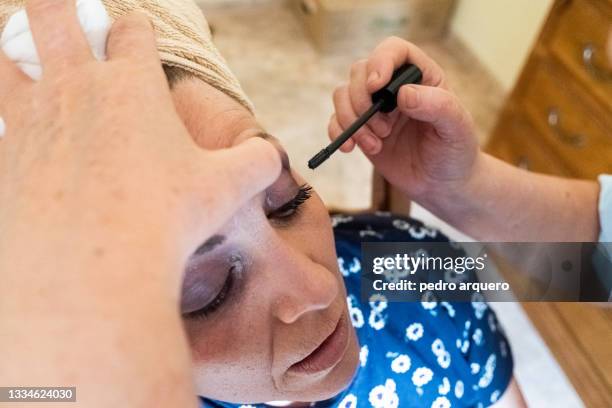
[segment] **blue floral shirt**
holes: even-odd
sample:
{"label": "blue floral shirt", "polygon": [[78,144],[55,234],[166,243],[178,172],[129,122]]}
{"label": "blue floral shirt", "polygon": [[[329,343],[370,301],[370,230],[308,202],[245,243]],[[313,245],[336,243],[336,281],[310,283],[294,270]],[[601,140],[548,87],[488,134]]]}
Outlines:
{"label": "blue floral shirt", "polygon": [[[509,345],[494,313],[478,293],[474,294],[471,302],[388,302],[382,301],[364,302],[360,300],[361,242],[383,242],[448,241],[447,237],[415,220],[382,213],[356,216],[336,215],[332,217],[339,267],[346,285],[349,313],[360,343],[360,362],[351,384],[332,399],[312,403],[311,407],[331,407],[346,408],[369,407],[376,408],[421,407],[443,408],[456,407],[486,407],[498,400],[512,379],[513,361]],[[266,407],[265,404],[235,404],[202,399],[202,407],[229,407],[252,408]]]}

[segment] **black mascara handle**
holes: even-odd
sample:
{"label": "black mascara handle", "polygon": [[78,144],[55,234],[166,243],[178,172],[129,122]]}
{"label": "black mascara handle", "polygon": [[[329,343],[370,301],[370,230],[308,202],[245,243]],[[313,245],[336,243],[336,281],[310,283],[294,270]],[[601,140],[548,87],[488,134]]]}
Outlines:
{"label": "black mascara handle", "polygon": [[408,84],[420,84],[422,80],[422,71],[416,66],[412,64],[405,64],[395,70],[389,83],[383,88],[376,92],[372,96],[372,101],[374,104],[382,100],[383,102],[380,111],[386,113],[393,111],[397,106],[397,95],[401,86]]}

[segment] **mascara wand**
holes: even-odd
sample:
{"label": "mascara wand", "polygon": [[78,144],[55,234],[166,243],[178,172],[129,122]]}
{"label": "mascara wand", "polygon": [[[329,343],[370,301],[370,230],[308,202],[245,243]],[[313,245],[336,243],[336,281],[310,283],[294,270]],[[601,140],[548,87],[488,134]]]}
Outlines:
{"label": "mascara wand", "polygon": [[397,69],[393,74],[390,82],[381,89],[372,95],[372,106],[353,123],[337,138],[308,161],[308,167],[314,170],[331,156],[337,150],[359,129],[375,114],[380,111],[386,113],[392,112],[397,106],[397,95],[401,86],[407,84],[420,83],[422,79],[422,73],[419,68],[412,64],[405,64]]}

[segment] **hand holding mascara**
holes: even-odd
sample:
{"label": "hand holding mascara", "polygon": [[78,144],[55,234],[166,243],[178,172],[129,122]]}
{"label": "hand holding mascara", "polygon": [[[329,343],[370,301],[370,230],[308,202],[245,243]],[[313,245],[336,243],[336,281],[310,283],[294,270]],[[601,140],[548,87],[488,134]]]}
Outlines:
{"label": "hand holding mascara", "polygon": [[389,83],[372,95],[372,106],[365,112],[338,137],[308,161],[308,168],[315,169],[324,162],[364,125],[372,116],[378,112],[388,113],[394,110],[397,106],[397,96],[401,87],[406,84],[417,84],[421,82],[422,78],[422,72],[418,67],[412,64],[406,64],[397,69],[394,73]]}

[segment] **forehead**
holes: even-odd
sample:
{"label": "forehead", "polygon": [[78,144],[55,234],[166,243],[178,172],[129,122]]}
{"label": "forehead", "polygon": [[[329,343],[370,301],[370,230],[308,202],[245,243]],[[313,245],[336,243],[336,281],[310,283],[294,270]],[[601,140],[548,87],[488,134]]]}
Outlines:
{"label": "forehead", "polygon": [[284,169],[289,169],[289,157],[278,139],[264,131],[251,112],[235,100],[217,89],[198,79],[192,78],[175,83],[172,89],[174,103],[177,111],[195,142],[203,148],[213,150],[235,146],[252,137],[260,137],[271,143],[279,151]]}
{"label": "forehead", "polygon": [[172,96],[176,111],[196,143],[205,149],[214,150],[229,147],[239,142],[237,138],[251,137],[261,129],[251,112],[245,108],[232,98],[215,88],[196,78],[190,78],[176,83],[172,88]]}

